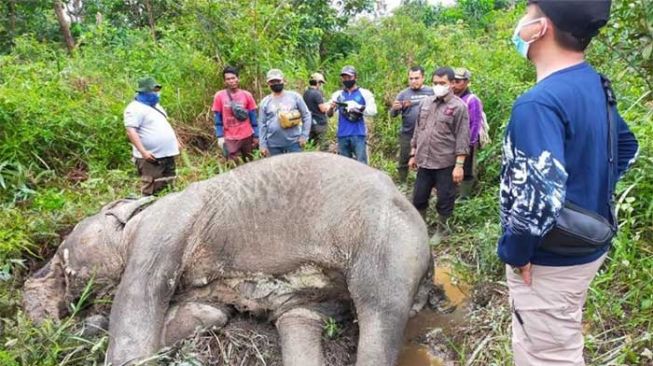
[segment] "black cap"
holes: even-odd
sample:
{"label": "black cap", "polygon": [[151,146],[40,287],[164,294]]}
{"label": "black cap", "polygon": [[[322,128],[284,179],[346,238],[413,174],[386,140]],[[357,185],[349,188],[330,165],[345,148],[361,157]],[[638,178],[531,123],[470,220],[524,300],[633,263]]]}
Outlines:
{"label": "black cap", "polygon": [[528,4],[537,4],[542,11],[554,24],[558,29],[570,33],[577,38],[591,38],[598,34],[600,28],[606,24],[610,15],[611,0],[528,0]]}

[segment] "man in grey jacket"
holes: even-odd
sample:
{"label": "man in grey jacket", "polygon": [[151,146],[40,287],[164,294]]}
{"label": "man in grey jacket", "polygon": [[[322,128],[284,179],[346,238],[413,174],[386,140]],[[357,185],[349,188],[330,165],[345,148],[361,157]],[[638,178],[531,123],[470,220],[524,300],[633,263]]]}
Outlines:
{"label": "man in grey jacket", "polygon": [[402,125],[400,131],[400,151],[398,163],[398,171],[400,183],[405,183],[407,178],[408,168],[408,162],[410,158],[411,145],[410,145],[419,111],[419,107],[421,102],[425,97],[433,95],[432,87],[424,86],[424,69],[420,66],[415,66],[410,68],[408,75],[409,83],[409,87],[400,92],[393,103],[391,109],[391,117],[397,117],[400,113],[402,117]]}
{"label": "man in grey jacket", "polygon": [[301,95],[293,91],[284,91],[285,79],[280,69],[270,69],[266,76],[267,82],[272,92],[261,101],[259,108],[260,144],[260,150],[263,156],[272,156],[285,153],[300,152],[308,139],[311,127],[311,114]]}

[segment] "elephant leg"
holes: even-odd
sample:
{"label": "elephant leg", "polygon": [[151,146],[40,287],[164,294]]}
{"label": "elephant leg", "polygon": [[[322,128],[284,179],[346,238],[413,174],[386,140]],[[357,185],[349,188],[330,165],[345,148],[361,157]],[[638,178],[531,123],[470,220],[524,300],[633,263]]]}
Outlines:
{"label": "elephant leg", "polygon": [[220,327],[224,326],[229,320],[230,312],[225,306],[215,306],[208,304],[191,302],[171,306],[166,314],[166,318],[161,337],[165,345],[170,345],[191,335],[199,328]]}
{"label": "elephant leg", "polygon": [[324,362],[321,341],[323,318],[321,314],[304,308],[297,308],[284,313],[280,316],[276,322],[276,326],[280,335],[281,341],[283,364],[285,366],[323,366]]}
{"label": "elephant leg", "polygon": [[[427,241],[425,230],[417,235],[401,230],[401,221],[396,221],[395,232],[372,238],[374,243],[383,243],[376,246],[368,243],[365,247],[375,249],[359,253],[353,258],[347,282],[349,291],[355,306],[359,328],[359,336],[356,366],[391,366],[395,364],[402,346],[404,330],[420,283],[428,269],[429,257]],[[419,249],[410,249],[411,246]]]}

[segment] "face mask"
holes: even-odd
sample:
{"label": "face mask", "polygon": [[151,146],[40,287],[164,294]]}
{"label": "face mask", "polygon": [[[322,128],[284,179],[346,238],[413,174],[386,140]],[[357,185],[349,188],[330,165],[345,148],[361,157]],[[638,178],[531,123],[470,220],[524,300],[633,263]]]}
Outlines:
{"label": "face mask", "polygon": [[284,84],[282,83],[277,83],[279,84],[274,84],[270,85],[270,89],[274,92],[276,93],[280,93],[284,88]]}
{"label": "face mask", "polygon": [[355,85],[356,81],[357,80],[345,80],[341,82],[343,84],[345,88],[350,89]]}
{"label": "face mask", "polygon": [[158,93],[154,92],[139,92],[136,97],[136,101],[137,100],[145,104],[152,106],[154,106],[158,104],[160,100]]}
{"label": "face mask", "polygon": [[450,90],[449,86],[445,85],[434,85],[432,89],[433,89],[434,95],[439,98],[444,96],[448,94]]}
{"label": "face mask", "polygon": [[536,38],[529,41],[525,41],[520,37],[519,33],[523,27],[541,21],[545,18],[541,17],[524,23],[518,23],[514,32],[512,39],[515,48],[520,55],[525,58],[528,58],[528,52],[530,45],[541,37],[546,31],[546,22],[541,33]]}

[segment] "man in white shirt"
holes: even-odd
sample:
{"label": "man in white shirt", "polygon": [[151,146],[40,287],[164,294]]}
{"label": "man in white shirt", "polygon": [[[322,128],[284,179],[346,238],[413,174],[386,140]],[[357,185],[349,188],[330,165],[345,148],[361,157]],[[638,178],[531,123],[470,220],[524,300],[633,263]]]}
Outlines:
{"label": "man in white shirt", "polygon": [[126,108],[124,112],[124,119],[127,135],[132,145],[132,153],[135,164],[142,183],[141,190],[142,195],[154,195],[173,182],[176,176],[175,156],[179,155],[180,143],[173,129],[168,121],[166,112],[159,103],[161,86],[152,77],[146,77],[138,81],[137,96]]}

